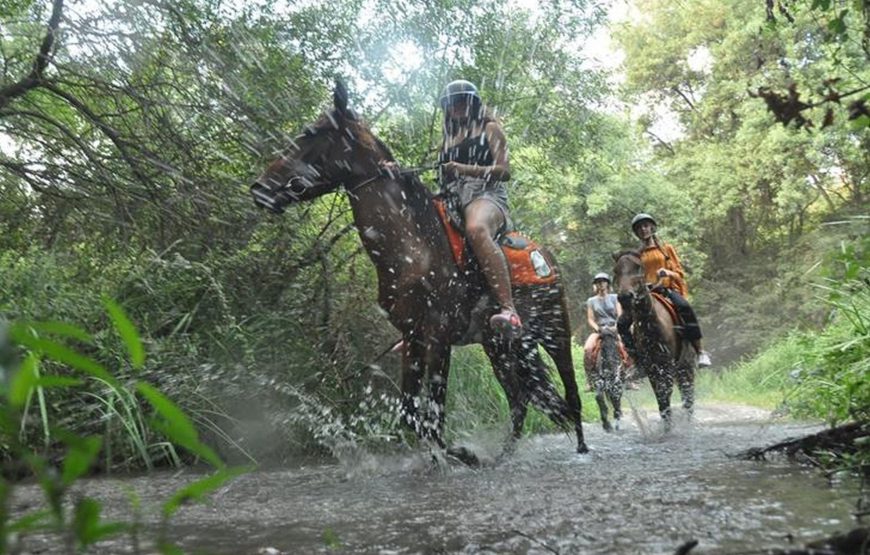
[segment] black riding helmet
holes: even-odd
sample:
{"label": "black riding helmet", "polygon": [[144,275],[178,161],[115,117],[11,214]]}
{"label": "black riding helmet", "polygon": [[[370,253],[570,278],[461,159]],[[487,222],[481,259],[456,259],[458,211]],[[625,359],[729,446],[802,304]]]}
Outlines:
{"label": "black riding helmet", "polygon": [[470,101],[470,104],[476,107],[479,106],[482,101],[480,97],[476,86],[472,83],[466,80],[454,80],[446,85],[439,99],[442,109],[446,110],[449,105],[459,98],[465,98]]}
{"label": "black riding helmet", "polygon": [[631,228],[634,233],[637,234],[637,226],[642,222],[646,221],[650,221],[653,225],[657,226],[656,220],[650,215],[646,213],[639,213],[634,216],[631,222]]}

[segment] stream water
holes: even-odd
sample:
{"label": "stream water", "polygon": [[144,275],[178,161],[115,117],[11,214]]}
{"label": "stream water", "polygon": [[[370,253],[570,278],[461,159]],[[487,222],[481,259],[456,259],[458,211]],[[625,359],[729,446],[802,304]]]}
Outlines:
{"label": "stream water", "polygon": [[[763,412],[745,407],[700,406],[693,423],[681,422],[671,434],[660,435],[655,415],[642,414],[624,423],[620,434],[604,434],[597,425],[587,425],[590,455],[574,454],[572,438],[564,435],[534,436],[521,441],[512,457],[496,462],[497,442],[492,438],[472,438],[466,443],[483,457],[485,464],[479,470],[455,465],[434,467],[427,453],[374,454],[351,451],[339,461],[253,473],[237,478],[203,503],[182,507],[165,530],[169,539],[189,553],[229,554],[328,553],[511,553],[670,554],[691,538],[701,541],[691,554],[761,553],[764,548],[796,545],[855,527],[856,482],[831,483],[819,472],[782,461],[750,462],[728,457],[741,450],[812,432],[813,426],[767,420]],[[76,491],[99,499],[108,518],[130,521],[132,496],[139,499],[143,526],[141,552],[148,553],[159,522],[159,506],[172,492],[202,475],[189,471],[128,478],[103,478],[81,481]],[[22,486],[16,490],[12,511],[39,506],[41,495],[36,486]],[[57,537],[35,536],[24,541],[30,553],[60,553]],[[130,539],[120,538],[97,545],[96,553],[133,553]]]}

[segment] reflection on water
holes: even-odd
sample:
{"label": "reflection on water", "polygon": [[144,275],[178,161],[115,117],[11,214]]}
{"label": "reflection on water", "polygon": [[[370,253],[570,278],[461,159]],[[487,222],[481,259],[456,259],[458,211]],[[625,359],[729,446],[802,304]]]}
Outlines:
{"label": "reflection on water", "polygon": [[[832,487],[818,472],[780,462],[758,463],[730,459],[727,454],[813,431],[806,426],[745,421],[745,415],[731,418],[727,406],[716,410],[700,408],[694,425],[682,424],[672,435],[650,437],[633,422],[619,435],[608,435],[589,425],[590,455],[575,455],[571,438],[560,434],[523,439],[512,457],[496,463],[494,443],[486,437],[469,443],[491,463],[478,470],[460,467],[434,469],[425,453],[385,455],[350,454],[340,463],[255,473],[237,479],[204,504],[186,507],[174,518],[167,535],[190,553],[237,554],[277,553],[348,552],[381,553],[671,553],[690,538],[701,540],[693,554],[732,553],[765,547],[786,546],[789,535],[798,544],[853,527],[855,484]],[[129,496],[124,490],[133,490],[142,498],[145,522],[151,527],[159,523],[159,505],[175,489],[197,477],[191,473],[122,479],[100,479],[83,482],[81,490],[102,500],[110,516],[129,520]],[[38,490],[28,487],[17,493],[15,507],[36,503]],[[99,553],[131,552],[128,544],[102,544]],[[45,550],[51,540],[34,538],[31,547]]]}

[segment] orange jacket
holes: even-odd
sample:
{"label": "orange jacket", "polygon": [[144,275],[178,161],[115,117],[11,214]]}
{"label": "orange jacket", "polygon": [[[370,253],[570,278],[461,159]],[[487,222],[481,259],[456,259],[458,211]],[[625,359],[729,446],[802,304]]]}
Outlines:
{"label": "orange jacket", "polygon": [[645,278],[648,283],[656,283],[658,280],[657,272],[660,268],[664,268],[677,274],[680,278],[674,279],[668,277],[662,278],[662,284],[665,288],[672,289],[678,292],[681,296],[686,297],[688,293],[684,270],[674,248],[669,244],[660,242],[660,246],[653,246],[645,248],[641,250],[641,259],[643,263],[645,272]]}

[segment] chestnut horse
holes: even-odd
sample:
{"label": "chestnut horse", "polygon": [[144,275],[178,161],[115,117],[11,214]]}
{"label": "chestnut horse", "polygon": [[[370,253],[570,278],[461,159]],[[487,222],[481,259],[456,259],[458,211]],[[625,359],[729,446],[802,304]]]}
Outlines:
{"label": "chestnut horse", "polygon": [[690,342],[677,334],[669,312],[662,302],[651,294],[646,282],[639,251],[625,251],[615,255],[614,280],[617,296],[624,312],[631,314],[633,323],[631,331],[635,346],[635,364],[648,376],[656,398],[659,411],[666,430],[671,428],[671,415],[670,400],[675,380],[679,388],[684,408],[692,415],[694,400],[694,381],[696,366],[695,352]]}
{"label": "chestnut horse", "polygon": [[[514,439],[520,435],[529,402],[540,409],[565,430],[572,426],[576,434],[577,452],[587,452],[581,421],[581,408],[570,346],[570,326],[561,280],[550,285],[513,287],[515,305],[524,323],[523,336],[510,341],[492,332],[486,323],[497,307],[478,271],[461,270],[455,261],[441,220],[435,209],[432,195],[416,176],[382,170],[381,162],[394,160],[389,150],[347,106],[347,92],[339,82],[334,90],[334,107],[297,137],[289,149],[257,178],[251,188],[256,203],[279,214],[287,204],[307,201],[343,187],[349,199],[356,229],[378,275],[379,301],[391,324],[402,333],[401,418],[421,438],[432,440],[444,450],[443,431],[451,345],[482,343],[510,405]],[[540,344],[555,363],[565,389],[565,401],[559,395],[537,348]]]}

